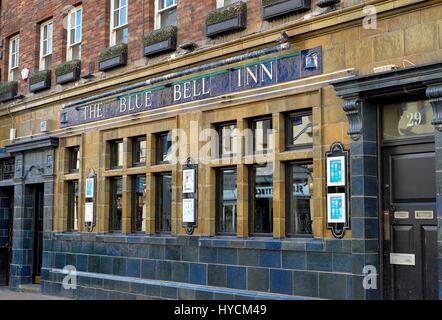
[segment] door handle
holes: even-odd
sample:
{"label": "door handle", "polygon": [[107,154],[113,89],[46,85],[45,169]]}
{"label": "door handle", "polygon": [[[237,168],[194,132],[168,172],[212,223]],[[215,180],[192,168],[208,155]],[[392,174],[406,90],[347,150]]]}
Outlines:
{"label": "door handle", "polygon": [[384,210],[383,222],[384,240],[390,241],[390,211],[388,210]]}

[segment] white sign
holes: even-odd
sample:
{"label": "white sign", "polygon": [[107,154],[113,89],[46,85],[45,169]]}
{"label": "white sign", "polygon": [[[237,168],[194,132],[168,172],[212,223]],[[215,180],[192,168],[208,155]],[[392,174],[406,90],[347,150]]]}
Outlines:
{"label": "white sign", "polygon": [[327,195],[327,219],[328,223],[346,223],[346,197],[345,193],[332,193]]}
{"label": "white sign", "polygon": [[183,193],[194,193],[195,191],[195,169],[185,169],[187,170],[183,170]]}
{"label": "white sign", "polygon": [[182,211],[182,218],[184,223],[193,223],[195,222],[194,209],[194,199],[183,199],[182,206],[183,206]]}
{"label": "white sign", "polygon": [[86,202],[85,205],[85,222],[88,223],[93,223],[94,217],[93,219],[94,213],[94,203],[92,202]]}
{"label": "white sign", "polygon": [[93,198],[94,196],[94,182],[95,182],[94,178],[87,178],[86,180],[85,197],[88,198]]}
{"label": "white sign", "polygon": [[345,156],[340,156],[336,157],[328,157],[327,160],[327,186],[345,186],[346,182],[345,179],[346,175],[345,170],[346,166],[345,161]]}

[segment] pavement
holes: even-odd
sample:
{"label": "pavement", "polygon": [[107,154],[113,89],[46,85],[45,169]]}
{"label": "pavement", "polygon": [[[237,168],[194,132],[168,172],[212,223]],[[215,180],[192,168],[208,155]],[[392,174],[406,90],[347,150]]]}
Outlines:
{"label": "pavement", "polygon": [[1,288],[0,286],[0,300],[70,300],[68,299],[63,297],[51,296],[45,295],[38,292],[30,291],[14,291],[10,290],[7,288]]}

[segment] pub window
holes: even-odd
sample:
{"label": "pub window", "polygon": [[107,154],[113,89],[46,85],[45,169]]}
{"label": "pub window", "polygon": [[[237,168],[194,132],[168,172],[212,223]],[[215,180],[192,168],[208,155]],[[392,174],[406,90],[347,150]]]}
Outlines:
{"label": "pub window", "polygon": [[19,35],[18,35],[11,38],[10,37],[9,44],[9,55],[8,76],[8,81],[18,81],[19,77],[19,54],[20,40]]}
{"label": "pub window", "polygon": [[67,23],[67,61],[81,59],[81,52],[82,30],[82,7],[78,6],[70,10],[68,14]]}
{"label": "pub window", "polygon": [[121,232],[122,222],[122,177],[111,177],[110,180],[110,203],[109,207],[110,211],[109,220],[109,232]]}
{"label": "pub window", "polygon": [[219,144],[218,157],[230,157],[234,155],[236,149],[235,144],[237,140],[236,138],[237,136],[236,123],[226,123],[217,125],[217,131],[219,139]]}
{"label": "pub window", "polygon": [[216,201],[217,205],[217,211],[216,230],[218,234],[232,235],[236,234],[237,216],[237,179],[236,168],[220,168],[217,173],[217,197]]}
{"label": "pub window", "polygon": [[132,232],[142,232],[146,231],[145,227],[146,213],[146,194],[145,190],[146,186],[146,175],[139,175],[134,177],[133,181],[132,196],[133,196],[132,201]]}
{"label": "pub window", "polygon": [[110,167],[111,169],[115,169],[122,168],[123,164],[123,158],[124,154],[123,147],[123,140],[116,140],[114,141],[110,141],[109,145],[110,149]]}
{"label": "pub window", "polygon": [[172,176],[170,172],[167,173],[161,173],[156,176],[156,206],[155,210],[156,230],[157,233],[171,233],[171,220],[172,198]]}
{"label": "pub window", "polygon": [[286,149],[292,150],[293,149],[307,148],[312,146],[313,140],[313,135],[312,114],[310,109],[309,111],[305,111],[289,113],[286,118]]}
{"label": "pub window", "polygon": [[69,181],[68,184],[68,227],[67,225],[68,231],[78,231],[79,229],[79,215],[78,211],[79,205],[78,199],[79,201],[79,196],[78,181]]}
{"label": "pub window", "polygon": [[219,8],[230,5],[231,4],[241,1],[245,1],[243,0],[217,0],[217,8]]}
{"label": "pub window", "polygon": [[171,149],[172,143],[171,134],[170,132],[167,132],[163,133],[157,134],[156,139],[156,163],[160,164],[163,163],[167,163],[171,161]]}
{"label": "pub window", "polygon": [[176,25],[177,17],[177,0],[155,0],[155,12],[156,10],[155,19],[155,29],[159,29],[171,25]]}
{"label": "pub window", "polygon": [[400,140],[412,138],[417,138],[434,134],[434,127],[431,122],[433,117],[433,111],[431,105],[428,101],[414,101],[410,102],[404,102],[384,105],[382,109],[383,117],[383,141],[396,140]]}
{"label": "pub window", "polygon": [[267,165],[255,165],[251,167],[249,187],[250,201],[249,219],[251,234],[254,235],[271,235],[273,231],[273,166],[269,164]]}
{"label": "pub window", "polygon": [[15,159],[12,157],[8,157],[10,158],[5,158],[2,160],[0,160],[0,181],[2,180],[6,180],[11,179],[14,177],[15,163]]}
{"label": "pub window", "polygon": [[110,0],[111,4],[111,20],[110,24],[111,26],[111,30],[110,45],[113,46],[122,43],[128,43],[128,0]]}
{"label": "pub window", "polygon": [[71,173],[80,171],[79,170],[80,166],[80,147],[76,146],[78,147],[72,147],[68,149],[69,157],[69,170],[67,170]]}
{"label": "pub window", "polygon": [[133,166],[137,166],[144,165],[146,162],[146,138],[144,137],[137,137],[132,139],[132,158]]}
{"label": "pub window", "polygon": [[39,70],[51,70],[52,50],[53,27],[52,20],[40,24],[40,57]]}
{"label": "pub window", "polygon": [[292,162],[287,164],[287,213],[286,217],[287,225],[287,236],[304,236],[312,234],[312,225],[311,200],[313,189],[313,179],[312,175],[313,171],[313,166],[311,161],[307,161],[303,162]]}
{"label": "pub window", "polygon": [[254,153],[264,153],[269,152],[272,148],[272,119],[273,118],[269,117],[262,118],[256,119],[251,120],[251,126],[253,133],[253,149]]}

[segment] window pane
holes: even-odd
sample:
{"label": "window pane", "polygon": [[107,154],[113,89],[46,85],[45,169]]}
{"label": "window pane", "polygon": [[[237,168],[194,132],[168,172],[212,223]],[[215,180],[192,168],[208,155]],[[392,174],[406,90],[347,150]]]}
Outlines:
{"label": "window pane", "polygon": [[122,180],[121,176],[116,178],[112,178],[111,183],[111,195],[110,197],[111,201],[110,208],[111,212],[110,227],[111,231],[121,231],[122,211]]}
{"label": "window pane", "polygon": [[145,163],[146,161],[146,142],[145,138],[135,138],[133,144],[133,163],[136,164]]}
{"label": "window pane", "polygon": [[273,232],[273,169],[272,165],[264,166],[252,167],[251,182],[252,189],[251,192],[252,200],[251,198],[252,229],[252,233],[259,234],[268,234]]}
{"label": "window pane", "polygon": [[219,178],[218,185],[219,189],[217,203],[219,204],[218,211],[218,226],[217,230],[220,233],[236,234],[237,189],[236,182],[236,169],[221,169],[218,178]]}
{"label": "window pane", "polygon": [[254,151],[257,152],[262,152],[269,149],[270,147],[270,140],[272,125],[272,119],[265,119],[261,120],[257,120],[255,123],[254,134]]}
{"label": "window pane", "polygon": [[288,170],[289,173],[287,181],[288,185],[288,196],[289,206],[287,218],[288,218],[288,227],[287,234],[312,234],[312,219],[310,201],[312,195],[313,177],[312,179],[313,165],[311,164],[290,164]]}
{"label": "window pane", "polygon": [[78,231],[79,224],[78,207],[78,181],[73,181],[68,183],[68,231]]}
{"label": "window pane", "polygon": [[176,9],[172,9],[161,13],[161,19],[160,17],[161,23],[161,27],[165,27],[171,25],[176,25]]}
{"label": "window pane", "polygon": [[165,174],[158,175],[157,190],[157,204],[156,208],[157,232],[164,232],[166,233],[171,231],[171,215],[172,193],[172,177],[170,173]]}
{"label": "window pane", "polygon": [[123,147],[123,142],[121,141],[112,141],[114,142],[110,142],[110,152],[111,152],[110,156],[111,164],[111,168],[114,167],[122,167],[123,165],[123,154],[124,156]]}
{"label": "window pane", "polygon": [[120,11],[120,25],[123,25],[127,23],[127,7],[125,6],[126,7],[122,7]]}
{"label": "window pane", "polygon": [[115,31],[115,44],[126,43],[128,42],[128,28],[126,27],[127,28],[122,28]]}
{"label": "window pane", "polygon": [[224,125],[220,126],[220,140],[221,138],[220,145],[220,152],[222,156],[225,155],[231,155],[234,153],[235,149],[234,147],[236,130],[236,124],[227,124],[229,125]]}
{"label": "window pane", "polygon": [[134,184],[133,191],[134,198],[133,203],[134,203],[133,216],[133,231],[136,232],[145,231],[145,227],[144,222],[146,218],[146,196],[145,192],[146,182],[146,176],[136,176],[134,180]]}
{"label": "window pane", "polygon": [[408,102],[386,105],[382,108],[383,114],[383,136],[384,140],[400,139],[432,134],[434,133],[434,127],[431,123],[433,115],[433,111],[431,105],[428,101],[419,101],[415,102]]}
{"label": "window pane", "polygon": [[79,147],[77,147],[69,149],[69,157],[70,155],[69,164],[69,171],[71,172],[78,171],[80,166]]}
{"label": "window pane", "polygon": [[160,134],[158,137],[158,141],[157,150],[158,154],[157,158],[157,162],[170,162],[171,160],[171,145],[172,147],[171,135],[170,133],[166,133],[164,134]]}
{"label": "window pane", "polygon": [[289,136],[287,142],[288,146],[293,146],[309,144],[313,144],[313,135],[312,114],[300,114],[298,115],[290,115],[288,119],[289,125],[290,127],[289,132]]}

